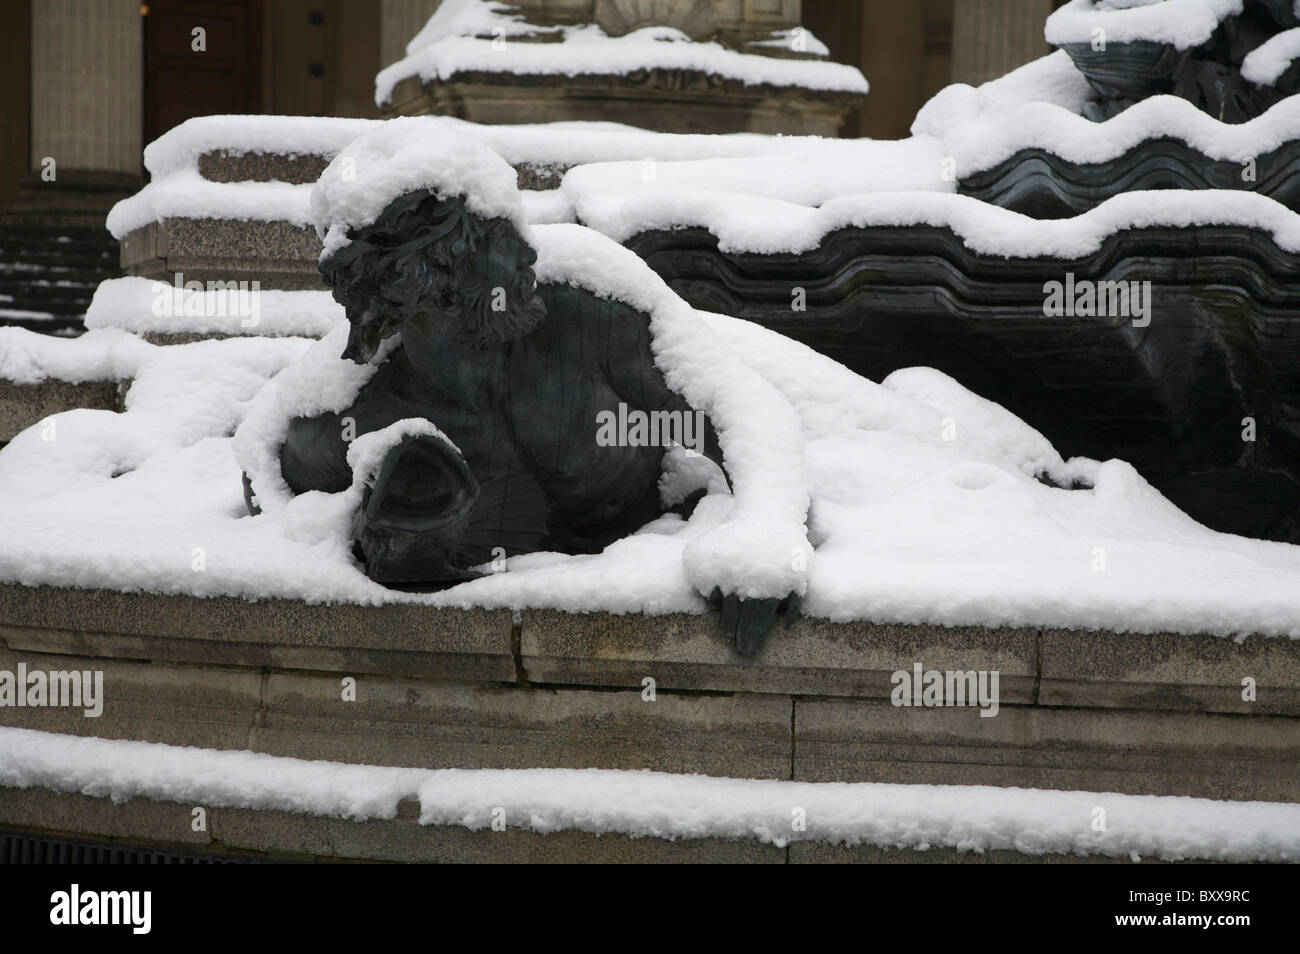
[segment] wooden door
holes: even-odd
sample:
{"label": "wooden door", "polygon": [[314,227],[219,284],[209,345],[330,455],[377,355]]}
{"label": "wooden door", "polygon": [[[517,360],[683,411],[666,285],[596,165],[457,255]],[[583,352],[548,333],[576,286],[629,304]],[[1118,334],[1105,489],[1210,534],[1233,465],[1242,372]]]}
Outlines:
{"label": "wooden door", "polygon": [[248,114],[262,111],[262,0],[151,0],[145,5],[144,72],[144,133],[146,144],[190,117],[218,114]]}

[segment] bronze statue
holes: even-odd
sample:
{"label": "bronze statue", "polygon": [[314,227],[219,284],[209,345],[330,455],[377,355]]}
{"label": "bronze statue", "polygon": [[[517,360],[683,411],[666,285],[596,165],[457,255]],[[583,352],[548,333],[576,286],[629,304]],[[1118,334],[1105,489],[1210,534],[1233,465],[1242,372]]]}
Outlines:
{"label": "bronze statue", "polygon": [[[628,306],[571,286],[534,283],[535,252],[510,220],[476,216],[463,200],[417,189],[392,201],[374,223],[349,234],[350,241],[319,265],[352,324],[344,357],[363,364],[393,335],[401,341],[347,410],[292,420],[281,453],[281,473],[292,492],[346,490],[352,483],[345,440],[409,418],[426,418],[449,439],[426,434],[406,437],[388,451],[353,523],[354,550],[371,578],[386,585],[427,590],[474,578],[494,556],[551,550],[577,554],[597,552],[664,513],[658,485],[668,441],[602,441],[598,422],[630,415],[702,424],[672,432],[697,441],[699,451],[721,466],[722,453],[712,424],[668,387],[652,356],[649,318]],[[779,600],[743,600],[714,594],[723,604],[723,626],[742,652],[757,650],[776,615]],[[687,513],[704,493],[701,489],[674,510]]]}

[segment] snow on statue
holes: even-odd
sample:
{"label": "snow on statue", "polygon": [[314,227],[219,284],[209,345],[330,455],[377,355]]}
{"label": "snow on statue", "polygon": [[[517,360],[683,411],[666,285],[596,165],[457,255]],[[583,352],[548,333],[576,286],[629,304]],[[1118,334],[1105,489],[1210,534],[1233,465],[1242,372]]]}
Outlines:
{"label": "snow on statue", "polygon": [[[576,227],[551,232],[538,244],[566,265],[548,280],[535,281],[536,238],[525,223],[513,169],[484,145],[455,134],[435,119],[395,119],[338,154],[313,190],[313,213],[325,244],[320,266],[349,319],[346,347],[336,335],[321,344],[338,360],[311,366],[319,378],[295,404],[292,378],[274,385],[283,401],[267,456],[247,460],[246,495],[254,513],[278,494],[355,493],[354,551],[372,580],[400,588],[436,588],[483,576],[495,559],[536,552],[597,553],[671,510],[688,517],[709,490],[736,499],[733,513],[685,554],[701,593],[723,603],[723,626],[742,653],[759,648],[784,600],[803,594],[809,554],[799,428],[791,409],[640,262],[609,240]],[[745,445],[745,419],[761,413],[766,398],[776,417],[762,421],[792,458],[774,466],[771,454],[732,453]],[[744,502],[786,471],[784,500],[769,513]],[[610,274],[622,275],[624,288],[602,286]],[[340,385],[323,400],[319,390],[331,380]]]}

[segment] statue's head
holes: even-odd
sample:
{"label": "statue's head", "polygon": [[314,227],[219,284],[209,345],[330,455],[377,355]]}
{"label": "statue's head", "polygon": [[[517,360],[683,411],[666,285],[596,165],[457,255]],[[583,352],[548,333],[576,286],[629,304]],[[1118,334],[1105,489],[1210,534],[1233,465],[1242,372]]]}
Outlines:
{"label": "statue's head", "polygon": [[544,306],[537,294],[533,269],[536,253],[508,218],[483,218],[470,211],[463,196],[444,198],[427,189],[418,189],[392,200],[373,223],[349,233],[349,241],[321,261],[319,268],[333,289],[334,298],[344,306],[352,329],[343,356],[359,363],[370,360],[384,339],[405,329],[436,339],[455,340],[486,348],[524,334],[545,316]]}

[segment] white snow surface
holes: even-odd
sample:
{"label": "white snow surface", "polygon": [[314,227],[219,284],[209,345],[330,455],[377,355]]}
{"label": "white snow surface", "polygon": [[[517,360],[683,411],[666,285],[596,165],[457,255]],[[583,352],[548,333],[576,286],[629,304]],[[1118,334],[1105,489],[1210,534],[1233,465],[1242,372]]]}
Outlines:
{"label": "white snow surface", "polygon": [[[298,117],[219,117],[192,118],[150,146],[156,177],[138,193],[118,203],[107,217],[108,229],[119,239],[135,229],[172,218],[190,218],[280,221],[301,227],[313,225],[312,185],[277,182],[214,183],[199,176],[197,157],[217,147],[233,152],[315,153],[334,157],[333,170],[322,188],[323,200],[352,225],[378,214],[379,195],[390,199],[422,177],[454,191],[493,168],[500,183],[492,192],[497,211],[518,215],[493,152],[509,163],[562,171],[577,166],[593,166],[581,181],[606,187],[669,192],[686,187],[715,189],[815,205],[836,197],[881,190],[954,190],[956,184],[943,175],[944,148],[938,136],[920,135],[904,141],[840,140],[811,136],[729,135],[683,135],[651,132],[617,124],[576,122],[512,126],[484,126],[448,117],[412,117],[382,122]],[[567,193],[525,193],[522,216],[532,223],[573,222],[573,205]],[[474,140],[486,148],[453,174],[444,153],[466,149],[465,142]],[[361,137],[369,144],[339,156]],[[280,130],[274,120],[293,119]],[[346,209],[350,201],[365,208]]]}
{"label": "white snow surface", "polygon": [[94,330],[72,339],[57,338],[16,327],[0,327],[0,380],[21,385],[36,385],[48,379],[77,383],[92,381],[118,381],[132,378],[143,360],[154,353],[154,346],[120,330]]}
{"label": "white snow surface", "polygon": [[[257,182],[216,183],[200,177],[197,160],[204,152],[312,154],[332,159],[355,139],[383,127],[383,121],[313,117],[216,116],[192,118],[173,129],[145,148],[145,162],[154,180],[112,209],[106,223],[117,239],[149,223],[184,217],[254,221],[283,221],[300,226],[312,225],[311,183]],[[732,156],[755,156],[839,148],[837,141],[810,136],[672,134],[652,132],[616,123],[572,122],[491,127],[449,117],[423,117],[424,123],[440,122],[450,136],[477,140],[513,165],[527,164],[563,170],[582,163],[627,160],[665,161]],[[554,201],[539,208],[537,222],[564,221],[572,215]]]}
{"label": "white snow surface", "polygon": [[[303,760],[246,752],[70,736],[16,728],[0,728],[0,786],[21,789],[38,788],[127,802],[132,799],[302,813],[356,821],[395,818],[400,800],[419,799],[421,824],[488,829],[495,809],[504,809],[507,827],[547,834],[564,830],[668,839],[709,837],[753,840],[781,847],[795,840],[925,851],[935,847],[980,853],[992,850],[1140,859],[1293,862],[1300,858],[1300,806],[1282,803],[1221,801],[1184,797],[966,786],[790,782],[598,769],[430,770]],[[791,815],[797,807],[806,813],[806,831],[791,831]],[[1105,810],[1105,831],[1092,830],[1096,808]]]}
{"label": "white snow surface", "polygon": [[[935,142],[924,137],[906,143],[834,140],[821,137],[750,134],[674,134],[653,132],[615,123],[571,122],[501,126],[482,125],[449,117],[421,117],[422,122],[441,124],[449,137],[475,139],[516,167],[524,164],[561,171],[587,163],[637,162],[637,169],[661,169],[664,163],[699,159],[780,157],[766,174],[760,161],[745,164],[745,180],[751,188],[780,189],[790,176],[824,180],[817,188],[824,194],[844,194],[869,188],[902,188],[951,187],[939,181]],[[198,175],[198,155],[218,149],[230,152],[311,153],[333,158],[354,140],[383,126],[381,121],[299,117],[221,116],[190,119],[146,148],[146,163],[151,162],[155,180],[115,206],[108,217],[109,230],[118,238],[149,223],[180,217],[288,222],[300,226],[312,225],[311,184],[239,182],[213,183]],[[558,193],[540,201],[524,196],[528,220],[543,223],[572,220],[572,210]]]}
{"label": "white snow surface", "polygon": [[1272,86],[1300,55],[1300,26],[1274,35],[1248,54],[1242,62],[1241,73],[1244,78],[1259,86]]}
{"label": "white snow surface", "polygon": [[1254,120],[1237,125],[1220,123],[1177,96],[1155,96],[1100,124],[1079,115],[1094,93],[1063,51],[1058,51],[977,88],[959,84],[946,87],[919,111],[910,140],[783,140],[781,150],[762,154],[700,157],[671,161],[591,161],[571,169],[560,183],[567,206],[554,199],[536,207],[553,221],[569,216],[623,243],[641,231],[702,225],[718,237],[723,250],[763,253],[798,252],[814,248],[828,232],[845,227],[932,225],[952,227],[972,250],[1009,257],[1087,255],[1116,231],[1147,226],[1241,225],[1269,232],[1285,249],[1300,250],[1297,215],[1265,196],[1245,191],[1158,191],[1125,193],[1080,216],[1060,220],[1037,220],[955,194],[958,179],[994,166],[1024,148],[1041,147],[1077,163],[1099,163],[1118,157],[1145,140],[1163,136],[1180,139],[1212,160],[1241,161],[1270,152],[1300,136],[1300,97],[1285,99]]}
{"label": "white snow surface", "polygon": [[[1028,102],[1048,102],[1076,113],[1081,113],[1086,102],[1096,98],[1096,93],[1065,51],[1057,50],[982,84],[975,88],[981,95],[981,102],[1013,106]],[[953,84],[962,88],[966,84]]]}
{"label": "white snow surface", "polygon": [[1048,44],[1093,43],[1095,30],[1103,30],[1106,43],[1120,43],[1144,40],[1173,46],[1180,51],[1206,42],[1224,19],[1241,13],[1244,0],[1072,0],[1051,14],[1046,19],[1045,34]]}
{"label": "white snow surface", "polygon": [[[908,369],[876,385],[790,340],[745,322],[692,310],[635,255],[582,225],[523,226],[537,251],[539,280],[573,282],[649,314],[656,359],[671,387],[713,418],[735,491],[716,484],[688,520],[666,515],[598,555],[533,554],[509,560],[506,570],[433,594],[396,593],[366,579],[351,556],[347,527],[357,493],[290,495],[279,472],[278,451],[291,417],[346,409],[388,353],[361,367],[340,359],[348,328],[340,322],[318,343],[292,337],[213,341],[156,349],[107,328],[70,342],[7,331],[0,366],[13,381],[39,380],[43,375],[132,378],[125,414],[80,409],[56,416],[57,441],[31,427],[0,452],[0,579],[27,583],[333,601],[658,613],[701,611],[713,587],[751,597],[804,594],[804,612],[829,619],[1300,636],[1300,548],[1210,532],[1176,510],[1124,462],[1064,461],[1036,431],[933,369]],[[984,254],[1080,257],[1120,228],[1228,222],[1263,228],[1284,248],[1300,252],[1300,218],[1267,197],[1241,192],[1132,192],[1073,219],[1039,221],[943,191],[879,192],[835,197],[817,178],[816,155],[804,177],[753,169],[725,191],[725,170],[710,162],[655,163],[656,189],[637,189],[628,178],[642,163],[575,169],[557,194],[534,193],[529,203],[560,219],[570,212],[620,241],[643,228],[704,224],[730,249],[803,251],[843,225],[946,225]],[[362,224],[401,191],[421,184],[467,196],[481,209],[524,217],[509,165],[443,119],[415,118],[377,127],[338,155],[319,188],[322,227]],[[861,146],[899,166],[938,158],[934,140]],[[853,178],[853,145],[825,149],[843,168],[827,178]],[[251,476],[261,515],[246,516],[240,487],[240,468]],[[1042,473],[1063,485],[1083,480],[1091,490],[1059,490],[1034,479]],[[805,143],[773,157],[797,165]],[[356,159],[357,182],[341,174],[347,157]],[[1094,570],[1099,550],[1108,569]]]}
{"label": "white snow surface", "polygon": [[216,290],[177,289],[175,285],[140,277],[124,277],[100,282],[87,311],[84,324],[90,329],[114,328],[135,333],[180,333],[322,337],[346,317],[344,311],[327,290],[313,291],[256,290],[258,309],[256,326],[244,326],[247,318],[232,311],[230,297]]}
{"label": "white snow surface", "polygon": [[[566,168],[584,163],[652,158],[662,161],[764,155],[816,148],[820,144],[842,142],[815,136],[772,135],[755,133],[709,134],[662,133],[614,122],[576,121],[533,124],[485,125],[447,116],[432,117],[460,135],[477,139],[514,165],[525,163]],[[355,139],[382,126],[385,121],[341,118],[235,115],[195,117],[170,130],[145,149],[145,165],[156,178],[185,170],[197,170],[198,157],[205,152],[292,154],[312,154],[332,158]]]}
{"label": "white snow surface", "polygon": [[483,125],[451,117],[437,117],[440,121],[459,134],[478,139],[513,165],[525,163],[564,169],[585,163],[651,159],[661,161],[760,156],[805,151],[827,145],[833,150],[846,141],[816,136],[776,135],[754,133],[702,134],[663,133],[612,122],[574,121],[535,124]]}
{"label": "white snow surface", "polygon": [[156,178],[186,169],[197,169],[199,157],[204,153],[310,155],[334,156],[355,138],[383,123],[379,120],[349,118],[259,115],[215,115],[191,118],[172,128],[144,149],[144,166]]}
{"label": "white snow surface", "polygon": [[531,224],[551,224],[572,223],[576,221],[574,209],[560,188],[542,191],[520,190],[526,219]]}
{"label": "white snow surface", "polygon": [[800,252],[815,248],[829,232],[848,227],[919,226],[949,227],[974,252],[1011,258],[1045,256],[1068,259],[1085,256],[1099,249],[1108,236],[1126,229],[1161,226],[1235,225],[1262,230],[1286,251],[1300,251],[1300,216],[1266,195],[1234,190],[1159,190],[1122,193],[1075,217],[1052,220],[1039,220],[962,195],[938,192],[878,192],[834,198],[815,208],[791,202],[756,197],[722,189],[687,188],[628,191],[597,181],[589,192],[579,188],[592,182],[575,174],[566,175],[563,187],[580,221],[622,243],[642,231],[699,225],[718,238],[721,250],[763,253]]}
{"label": "white snow surface", "polygon": [[[505,12],[508,8],[488,0],[447,0],[407,46],[407,56],[377,73],[375,100],[381,106],[390,99],[395,85],[408,77],[419,76],[423,81],[446,80],[457,73],[470,71],[540,75],[624,74],[652,68],[697,70],[750,84],[763,84],[866,94],[869,84],[855,67],[823,60],[779,58],[733,51],[715,42],[692,42],[685,33],[668,26],[648,26],[619,37],[610,37],[596,24],[543,28],[534,27]],[[531,42],[522,38],[530,34],[560,35],[559,41]]]}
{"label": "white snow surface", "polygon": [[[631,254],[572,225],[534,227],[543,279],[573,278],[653,312],[657,353],[673,385],[714,416],[736,484],[736,497],[716,485],[688,521],[666,515],[596,555],[535,554],[509,559],[505,570],[431,595],[391,591],[366,578],[349,552],[350,493],[290,495],[279,479],[276,451],[291,415],[343,409],[376,368],[340,361],[346,325],[317,343],[299,338],[234,338],[157,348],[107,329],[66,341],[6,328],[1,338],[8,375],[30,380],[56,362],[86,372],[130,359],[126,412],[75,410],[56,415],[53,442],[34,426],[0,451],[0,579],[22,583],[363,604],[414,602],[438,606],[656,613],[704,611],[701,583],[790,585],[791,558],[803,539],[795,521],[806,494],[810,543],[803,612],[830,619],[956,625],[1059,626],[1145,632],[1300,635],[1300,548],[1211,532],[1180,513],[1124,462],[1063,461],[1039,433],[937,371],[910,368],[875,384],[797,343],[745,321],[691,311],[627,258]],[[265,512],[248,517],[243,504],[236,442]],[[1034,479],[1040,472],[1065,485],[1083,479],[1092,489],[1063,491]],[[195,571],[196,546],[205,554],[203,571]],[[1094,570],[1099,547],[1107,569]]]}
{"label": "white snow surface", "polygon": [[460,135],[433,117],[399,117],[387,122],[350,143],[330,163],[312,188],[311,209],[317,232],[323,241],[322,259],[348,244],[347,232],[373,223],[393,199],[417,189],[430,189],[443,198],[464,197],[470,210],[483,218],[509,218],[521,231],[527,228],[515,170],[494,151],[474,138]]}
{"label": "white snow surface", "polygon": [[1259,116],[1242,124],[1221,123],[1182,98],[1170,95],[1157,95],[1135,104],[1116,116],[1098,124],[1055,105],[1039,101],[1004,110],[985,110],[970,120],[955,119],[945,127],[943,143],[945,153],[955,158],[957,178],[988,169],[1028,148],[1042,148],[1075,163],[1102,163],[1116,158],[1145,141],[1160,138],[1178,139],[1210,159],[1240,162],[1266,154],[1300,137],[1300,97],[1287,97]]}
{"label": "white snow surface", "polygon": [[942,142],[932,136],[918,136],[898,141],[860,139],[848,140],[817,139],[791,140],[787,149],[762,155],[671,161],[648,160],[590,163],[569,170],[560,185],[569,201],[583,207],[587,195],[613,196],[622,201],[665,199],[674,206],[693,203],[697,195],[716,194],[725,197],[719,201],[747,204],[739,195],[813,207],[841,197],[885,191],[955,192],[956,182],[944,179]]}
{"label": "white snow surface", "polygon": [[[1293,98],[1284,99],[1253,120],[1238,124],[1221,123],[1178,96],[1164,95],[1151,96],[1104,122],[1094,122],[1081,116],[1085,104],[1096,96],[1064,51],[1058,51],[978,87],[957,83],[944,88],[921,108],[911,128],[915,137],[935,137],[942,155],[954,159],[957,179],[992,167],[1026,148],[1041,148],[1075,163],[1098,163],[1114,159],[1144,141],[1163,137],[1179,139],[1211,159],[1237,161],[1260,156],[1300,136],[1300,103]],[[1298,31],[1286,31],[1251,53],[1261,74],[1285,69],[1286,45],[1300,41],[1280,39]]]}
{"label": "white snow surface", "polygon": [[138,192],[114,205],[106,219],[106,227],[119,241],[134,230],[172,218],[229,219],[244,221],[282,221],[306,228],[312,224],[310,205],[311,184],[292,184],[279,181],[247,181],[227,183],[213,182],[202,177],[196,168],[183,168],[152,180]]}

